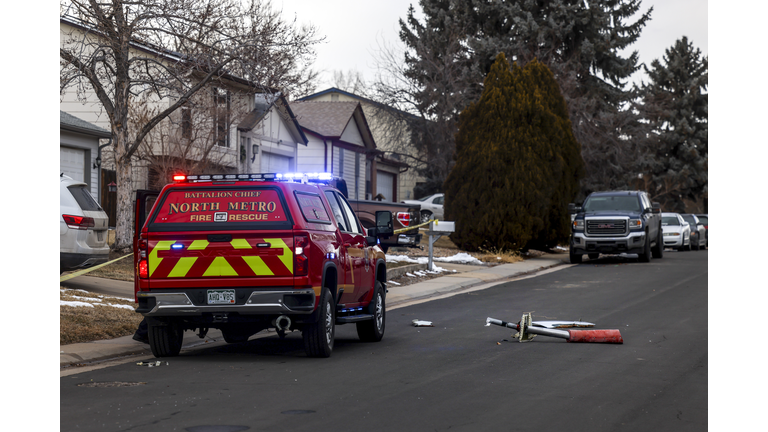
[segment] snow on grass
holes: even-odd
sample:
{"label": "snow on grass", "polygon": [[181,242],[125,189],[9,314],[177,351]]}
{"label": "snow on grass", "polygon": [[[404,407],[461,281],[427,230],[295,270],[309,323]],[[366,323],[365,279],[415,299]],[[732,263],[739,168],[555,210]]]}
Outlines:
{"label": "snow on grass", "polygon": [[96,307],[91,303],[84,302],[78,301],[65,301],[61,300],[60,302],[60,306],[82,307]]}
{"label": "snow on grass", "polygon": [[[466,253],[460,253],[449,257],[433,257],[433,261],[458,263],[467,264],[484,264],[480,260]],[[404,262],[420,264],[424,264],[428,263],[428,257],[417,257],[413,258],[405,255],[386,255],[387,262]]]}

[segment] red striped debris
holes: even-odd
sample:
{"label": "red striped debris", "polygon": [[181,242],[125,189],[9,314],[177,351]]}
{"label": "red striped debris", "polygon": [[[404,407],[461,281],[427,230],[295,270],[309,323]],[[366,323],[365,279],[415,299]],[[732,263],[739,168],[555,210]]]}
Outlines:
{"label": "red striped debris", "polygon": [[512,323],[488,317],[486,320],[486,327],[492,324],[519,330],[515,336],[521,342],[525,342],[530,340],[537,335],[556,337],[565,339],[569,342],[594,343],[608,343],[623,344],[623,339],[619,330],[614,329],[604,330],[593,330],[571,329],[562,330],[559,328],[576,327],[591,327],[595,324],[579,321],[566,322],[560,321],[556,322],[557,324],[542,325],[543,322],[533,322],[530,313],[524,313],[519,323]]}

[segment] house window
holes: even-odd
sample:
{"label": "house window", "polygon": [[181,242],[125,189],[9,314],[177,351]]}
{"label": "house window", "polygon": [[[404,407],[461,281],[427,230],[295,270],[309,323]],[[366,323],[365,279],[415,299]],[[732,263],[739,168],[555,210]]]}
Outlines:
{"label": "house window", "polygon": [[217,88],[213,88],[214,116],[214,140],[217,146],[230,147],[229,134],[230,100],[230,92],[226,90]]}

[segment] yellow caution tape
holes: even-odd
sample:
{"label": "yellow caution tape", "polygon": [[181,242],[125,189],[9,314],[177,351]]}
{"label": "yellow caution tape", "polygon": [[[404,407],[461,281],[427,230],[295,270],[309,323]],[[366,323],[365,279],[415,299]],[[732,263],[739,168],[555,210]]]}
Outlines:
{"label": "yellow caution tape", "polygon": [[434,220],[437,224],[437,220],[432,219],[427,222],[411,227],[406,228],[397,230],[394,231],[393,234],[397,234],[408,231],[413,229],[422,227],[428,225]]}
{"label": "yellow caution tape", "polygon": [[62,282],[89,272],[105,266],[115,262],[133,254],[131,253],[118,258],[99,265],[82,270],[60,277],[60,282]]}

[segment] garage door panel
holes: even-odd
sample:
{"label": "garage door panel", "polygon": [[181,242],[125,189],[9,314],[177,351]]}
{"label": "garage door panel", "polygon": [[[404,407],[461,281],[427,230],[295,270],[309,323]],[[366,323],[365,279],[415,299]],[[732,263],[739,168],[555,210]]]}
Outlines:
{"label": "garage door panel", "polygon": [[85,182],[85,150],[64,147],[60,147],[60,168],[61,172],[75,180]]}

